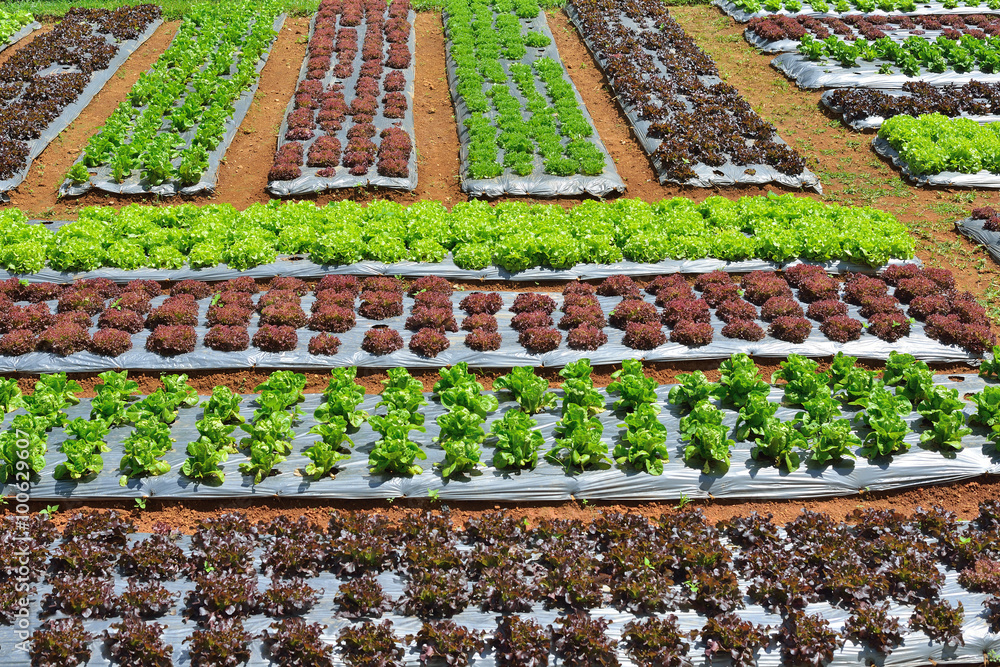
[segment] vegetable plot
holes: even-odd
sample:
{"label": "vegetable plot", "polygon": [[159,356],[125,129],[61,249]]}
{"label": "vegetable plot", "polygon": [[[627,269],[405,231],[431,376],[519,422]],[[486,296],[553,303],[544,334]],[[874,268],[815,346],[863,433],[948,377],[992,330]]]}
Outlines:
{"label": "vegetable plot", "polygon": [[941,36],[958,42],[966,34],[980,39],[1000,35],[1000,17],[989,15],[908,16],[894,14],[889,16],[879,15],[848,15],[842,19],[804,16],[792,17],[773,15],[752,19],[744,34],[749,43],[767,53],[798,51],[800,41],[806,34],[817,40],[825,40],[835,35],[846,41],[854,41],[859,38],[872,42],[887,37],[894,41],[903,42],[911,36],[920,35],[929,41]]}
{"label": "vegetable plot", "polygon": [[1000,262],[1000,213],[991,207],[979,207],[972,210],[970,217],[956,222],[956,227],[959,232],[974,242],[982,245],[995,261]]}
{"label": "vegetable plot", "polygon": [[834,0],[830,2],[822,0],[713,0],[711,4],[716,6],[739,22],[745,23],[754,19],[774,15],[791,18],[802,18],[803,14],[811,18],[836,18],[847,19],[861,14],[875,18],[890,14],[904,15],[909,17],[951,15],[972,15],[979,16],[990,11],[1000,10],[1000,0],[930,0],[918,3],[914,0]]}
{"label": "vegetable plot", "polygon": [[8,427],[0,436],[0,456],[7,485],[13,484],[20,449],[28,448],[33,495],[37,500],[128,497],[241,497],[247,494],[339,498],[421,497],[431,491],[451,500],[564,500],[574,496],[606,500],[668,500],[680,497],[797,498],[853,495],[860,489],[885,490],[976,478],[1000,472],[991,453],[1000,439],[1000,387],[964,375],[961,382],[933,376],[927,366],[909,355],[893,354],[882,377],[856,366],[854,357],[836,356],[830,372],[817,373],[818,363],[792,353],[771,378],[764,378],[747,355],[735,355],[721,363],[721,381],[712,383],[700,372],[680,375],[680,384],[659,386],[644,374],[640,360],[626,360],[606,390],[594,389],[589,359],[571,363],[560,372],[563,387],[555,391],[529,367],[516,367],[487,393],[465,363],[444,370],[431,395],[405,369],[390,369],[382,395],[366,397],[353,368],[335,369],[323,395],[302,395],[305,376],[279,370],[246,397],[221,386],[200,399],[179,375],[164,375],[165,389],[142,398],[127,373],[103,372],[94,400],[75,399],[79,386],[62,374],[41,376],[32,395],[22,397],[13,379],[0,383]]}
{"label": "vegetable plot", "polygon": [[90,138],[81,157],[67,175],[59,194],[66,196],[79,196],[94,188],[118,194],[191,194],[213,190],[217,168],[249,107],[270,47],[284,20],[279,3],[273,1],[226,0],[192,7],[170,46],[148,72],[142,74],[129,93],[97,134]]}
{"label": "vegetable plot", "polygon": [[787,278],[771,272],[753,272],[738,282],[723,271],[698,276],[694,291],[681,275],[661,276],[646,286],[647,295],[627,276],[611,276],[599,286],[570,282],[559,300],[535,292],[455,292],[447,280],[428,276],[408,284],[390,277],[326,276],[312,291],[298,278],[275,278],[267,292],[255,297],[258,286],[247,277],[214,286],[195,281],[180,281],[165,298],[154,281],[135,281],[123,288],[105,279],[84,280],[63,289],[52,283],[22,284],[14,278],[0,284],[4,295],[0,301],[0,369],[19,372],[121,368],[177,369],[267,367],[400,366],[440,367],[465,361],[481,368],[515,363],[564,367],[586,353],[598,363],[616,363],[640,350],[646,360],[717,359],[738,351],[779,358],[793,352],[820,357],[842,351],[870,358],[884,358],[900,347],[928,361],[963,361],[983,354],[994,342],[984,309],[967,293],[956,292],[951,272],[908,265],[889,266],[882,279],[855,274],[843,285],[816,266],[802,265],[788,269]]}
{"label": "vegetable plot", "polygon": [[22,10],[8,11],[0,8],[0,53],[10,46],[40,27],[30,12]]}
{"label": "vegetable plot", "polygon": [[620,0],[578,0],[567,5],[567,13],[608,78],[616,96],[663,182],[673,182],[702,187],[748,183],[779,183],[787,186],[821,190],[818,178],[806,169],[804,159],[778,137],[774,127],[759,117],[735,88],[719,79],[716,65],[675,22],[663,4],[652,0],[637,3]]}
{"label": "vegetable plot", "polygon": [[599,197],[626,189],[592,124],[587,110],[566,72],[555,46],[543,12],[534,0],[448,0],[444,8],[449,85],[456,110],[461,144],[462,188],[465,192],[494,198],[503,194],[545,196],[592,194]]}
{"label": "vegetable plot", "polygon": [[[139,277],[160,280],[198,279],[219,280],[245,275],[268,278],[281,274],[317,279],[329,273],[447,275],[460,279],[553,279],[598,278],[627,271],[642,276],[672,271],[703,272],[734,262],[733,270],[772,268],[799,259],[831,263],[831,271],[858,271],[913,257],[914,240],[891,214],[874,209],[823,204],[809,198],[787,195],[730,199],[714,196],[699,204],[680,198],[648,204],[639,200],[586,201],[568,210],[558,206],[506,202],[494,206],[478,201],[457,203],[449,212],[440,202],[419,202],[407,207],[379,200],[364,206],[346,200],[317,208],[312,202],[254,205],[241,212],[228,205],[158,207],[133,205],[123,209],[85,208],[77,221],[54,226],[28,223],[25,213],[7,208],[0,213],[0,270],[31,280],[69,282],[84,275],[125,281]],[[304,256],[309,260],[290,260],[289,256]]]}
{"label": "vegetable plot", "polygon": [[160,10],[155,4],[121,7],[115,11],[78,9],[71,10],[52,30],[38,37],[7,59],[0,68],[0,85],[4,90],[0,104],[0,197],[23,181],[32,162],[56,136],[72,122],[138,46],[151,36],[160,24]]}
{"label": "vegetable plot", "polygon": [[898,115],[884,122],[874,142],[875,151],[891,159],[908,178],[920,185],[946,185],[962,187],[1000,188],[1000,123],[979,124],[973,120],[964,118],[948,118],[939,114],[927,114],[917,117]]}
{"label": "vegetable plot", "polygon": [[407,0],[366,0],[325,0],[311,23],[309,47],[299,75],[299,82],[279,132],[278,149],[269,176],[268,192],[280,196],[295,195],[356,186],[374,186],[407,190],[416,188],[416,156],[413,146],[413,81],[415,68],[412,59],[415,41],[412,25],[415,16]]}
{"label": "vegetable plot", "polygon": [[938,113],[948,117],[965,117],[980,123],[987,122],[1000,122],[1000,84],[986,84],[976,81],[959,86],[951,85],[935,87],[921,81],[906,82],[901,91],[885,91],[861,89],[840,89],[828,91],[821,96],[821,103],[834,113],[842,115],[844,123],[855,130],[878,129],[887,118],[899,115],[917,116],[927,113]]}
{"label": "vegetable plot", "polygon": [[779,55],[771,64],[803,88],[876,88],[899,89],[915,76],[932,85],[963,84],[974,80],[983,83],[1000,83],[1000,37],[990,36],[977,28],[959,36],[949,31],[954,39],[944,36],[929,40],[922,36],[912,35],[899,42],[889,38],[845,40],[833,35],[821,40],[805,33],[800,37],[797,54],[787,53]]}
{"label": "vegetable plot", "polygon": [[[531,526],[504,512],[488,512],[454,529],[450,513],[405,513],[397,527],[379,515],[334,512],[327,526],[282,517],[254,525],[242,512],[201,521],[190,538],[162,523],[154,534],[136,534],[134,523],[114,511],[73,513],[62,532],[36,515],[20,523],[5,517],[0,542],[13,551],[24,545],[32,556],[28,564],[30,652],[11,652],[15,666],[64,667],[66,654],[90,665],[120,664],[131,658],[141,665],[308,665],[315,667],[418,664],[429,654],[447,665],[557,665],[685,664],[718,657],[744,667],[769,658],[775,664],[857,665],[859,654],[903,664],[922,664],[943,656],[974,665],[997,644],[999,627],[996,563],[998,506],[993,500],[981,503],[976,521],[961,522],[939,506],[908,516],[888,510],[858,509],[847,523],[807,511],[781,529],[767,516],[753,514],[710,525],[700,511],[683,510],[652,521],[634,514],[599,513],[592,522],[545,519]],[[3,609],[13,619],[19,597],[11,580]],[[16,642],[15,627],[0,628],[2,641]]]}

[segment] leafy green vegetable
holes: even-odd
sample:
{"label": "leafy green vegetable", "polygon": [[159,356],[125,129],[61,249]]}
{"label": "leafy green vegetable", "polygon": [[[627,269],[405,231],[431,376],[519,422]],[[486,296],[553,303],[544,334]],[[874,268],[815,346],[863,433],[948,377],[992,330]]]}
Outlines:
{"label": "leafy green vegetable", "polygon": [[721,387],[718,383],[710,382],[702,371],[695,371],[691,373],[679,374],[677,378],[679,384],[671,389],[668,395],[668,401],[672,404],[689,409],[717,394]]}
{"label": "leafy green vegetable", "polygon": [[31,415],[17,415],[12,420],[11,426],[0,435],[0,456],[4,462],[0,470],[6,483],[28,482],[31,474],[40,474],[45,466],[45,455],[47,451],[47,440],[45,422]]}
{"label": "leafy green vegetable", "polygon": [[422,425],[423,418],[421,414],[421,424],[412,423],[411,414],[401,409],[392,409],[384,416],[370,416],[369,422],[374,430],[383,437],[376,443],[369,455],[369,468],[372,474],[389,473],[399,475],[412,475],[422,473],[422,468],[414,461],[426,459],[426,454],[416,443],[409,439],[409,432],[415,430],[422,432],[427,431]]}
{"label": "leafy green vegetable", "polygon": [[963,447],[962,438],[972,432],[970,428],[965,427],[964,404],[959,398],[958,390],[934,385],[926,396],[916,407],[917,412],[930,422],[932,429],[921,434],[921,443],[930,443],[946,451],[960,451]]}
{"label": "leafy green vegetable", "polygon": [[990,354],[990,358],[984,359],[979,368],[979,376],[982,378],[995,381],[1000,380],[1000,346],[994,346]]}
{"label": "leafy green vegetable", "polygon": [[918,361],[912,354],[900,353],[894,350],[890,352],[882,378],[883,383],[887,386],[895,386],[899,384],[904,380],[904,376],[907,369],[914,365],[918,365],[925,369],[929,368],[924,362]]}
{"label": "leafy green vegetable", "polygon": [[972,395],[971,400],[977,407],[976,413],[971,416],[969,420],[971,424],[978,424],[990,430],[992,434],[1000,433],[1000,386],[987,385],[982,391]]}
{"label": "leafy green vegetable", "polygon": [[324,391],[325,401],[316,410],[314,414],[316,421],[323,423],[333,421],[336,417],[344,420],[349,430],[356,431],[368,417],[368,412],[356,409],[364,401],[364,388],[355,382],[357,367],[345,367],[331,369],[331,378],[327,387]]}
{"label": "leafy green vegetable", "polygon": [[909,450],[909,445],[902,439],[911,431],[901,416],[911,412],[911,404],[901,396],[895,396],[883,387],[877,386],[869,395],[865,409],[858,417],[871,431],[864,439],[860,453],[870,459],[888,456],[894,453]]}
{"label": "leafy green vegetable", "polygon": [[[203,435],[196,440],[188,444],[186,450],[188,457],[183,464],[181,470],[182,474],[192,479],[221,484],[224,480],[225,474],[219,466],[228,459],[228,449],[212,441],[209,436]],[[222,423],[215,420],[218,425],[233,430],[232,426],[225,427]]]}
{"label": "leafy green vegetable", "polygon": [[576,469],[583,470],[604,463],[611,463],[607,444],[602,441],[603,425],[597,417],[589,416],[587,407],[574,403],[564,404],[564,415],[555,428],[555,444],[546,455],[546,459],[569,470]]}
{"label": "leafy green vegetable", "polygon": [[857,359],[843,354],[843,352],[838,352],[834,357],[828,375],[828,384],[835,395],[845,388],[854,369]]}
{"label": "leafy green vegetable", "polygon": [[628,427],[620,442],[615,446],[612,456],[620,465],[628,464],[639,470],[643,470],[652,475],[662,475],[664,463],[669,459],[669,452],[666,445],[667,429],[658,419],[660,408],[656,405],[649,403],[640,403],[632,412],[624,417],[624,424],[618,425]]}
{"label": "leafy green vegetable", "polygon": [[722,425],[723,417],[721,410],[706,400],[695,406],[690,413],[680,420],[679,425],[682,440],[690,443],[685,447],[684,456],[685,463],[699,465],[705,474],[709,474],[714,466],[718,464],[728,469],[734,441],[727,438],[728,429]]}
{"label": "leafy green vegetable", "polygon": [[110,426],[120,425],[133,420],[135,415],[129,411],[127,401],[139,392],[139,386],[137,382],[128,379],[128,371],[117,373],[113,371],[106,371],[97,376],[103,381],[95,387],[96,395],[91,402],[90,419],[100,419]]}
{"label": "leafy green vegetable", "polygon": [[[424,415],[418,409],[428,404],[423,395],[423,385],[409,374],[405,368],[390,368],[387,372],[388,378],[383,381],[385,388],[382,394],[382,399],[376,407],[386,406],[389,413],[396,412],[404,412],[408,415],[408,419],[414,426],[422,426],[424,422]],[[370,417],[369,421],[371,424],[374,417]]]}
{"label": "leafy green vegetable", "polygon": [[720,365],[720,385],[714,396],[738,409],[745,406],[753,394],[769,395],[770,387],[760,377],[756,365],[750,357],[743,353],[738,353],[725,360]]}
{"label": "leafy green vegetable", "polygon": [[119,464],[119,469],[122,474],[120,478],[120,485],[125,487],[128,479],[134,477],[163,475],[170,470],[170,463],[159,459],[173,448],[170,428],[165,424],[150,417],[136,422],[133,432],[122,441],[123,455]]}
{"label": "leafy green vegetable", "polygon": [[881,382],[876,378],[874,373],[862,368],[852,367],[843,380],[838,382],[837,392],[834,396],[843,403],[850,405],[855,405],[863,408],[867,406],[869,397],[873,391],[882,389]]}
{"label": "leafy green vegetable", "polygon": [[213,392],[203,407],[205,417],[211,416],[218,418],[221,422],[228,423],[234,422],[241,423],[245,422],[245,418],[239,412],[243,397],[226,386],[219,385],[213,388]]}
{"label": "leafy green vegetable", "polygon": [[254,412],[254,420],[272,413],[281,412],[292,406],[296,406],[291,414],[295,418],[303,413],[297,405],[305,400],[304,391],[307,381],[305,375],[291,371],[274,371],[267,380],[256,387],[254,391],[260,394],[256,402],[260,407]]}
{"label": "leafy green vegetable", "polygon": [[549,382],[544,378],[537,376],[532,367],[514,367],[509,374],[500,377],[495,380],[493,386],[495,391],[505,391],[511,394],[518,403],[523,411],[529,414],[535,414],[549,408],[555,407],[558,399],[554,393],[548,392]]}
{"label": "leafy green vegetable", "polygon": [[780,364],[780,369],[772,374],[771,383],[783,379],[786,383],[784,387],[784,402],[790,405],[802,405],[813,398],[821,392],[821,387],[825,388],[829,380],[827,375],[818,371],[818,362],[796,354],[789,354],[788,359]]}
{"label": "leafy green vegetable", "polygon": [[830,423],[842,415],[840,404],[832,395],[831,389],[827,386],[819,389],[815,395],[803,404],[804,410],[796,414],[794,420],[808,440],[813,438],[823,426]]}
{"label": "leafy green vegetable", "polygon": [[11,412],[26,405],[25,401],[16,379],[10,378],[0,378],[0,423],[2,423],[6,415]]}
{"label": "leafy green vegetable", "polygon": [[65,372],[40,376],[35,385],[33,394],[24,397],[26,412],[40,419],[47,429],[66,424],[67,415],[63,410],[66,406],[78,404],[80,400],[75,394],[83,389],[76,381],[68,379]]}
{"label": "leafy green vegetable", "polygon": [[450,389],[459,387],[470,386],[481,392],[483,388],[476,376],[468,370],[468,366],[467,362],[460,362],[451,368],[445,367],[439,369],[439,374],[441,379],[437,381],[433,387],[433,392],[439,395],[445,391]]}
{"label": "leafy green vegetable", "polygon": [[849,419],[839,419],[828,423],[823,424],[815,434],[811,443],[810,450],[811,459],[818,464],[823,465],[831,461],[838,461],[844,458],[857,458],[851,448],[858,447],[862,444],[861,439],[853,433]]}
{"label": "leafy green vegetable", "polygon": [[929,396],[933,389],[933,375],[928,366],[922,362],[916,362],[902,371],[895,389],[896,395],[904,398],[912,405],[916,405]]}
{"label": "leafy green vegetable", "polygon": [[778,420],[774,416],[779,404],[769,402],[766,394],[753,393],[749,396],[747,403],[739,410],[734,439],[742,441],[762,437],[773,429]]}
{"label": "leafy green vegetable", "polygon": [[188,384],[188,374],[178,374],[176,375],[162,375],[161,379],[164,385],[164,391],[178,407],[194,407],[198,405],[199,401],[197,391]]}
{"label": "leafy green vegetable", "polygon": [[591,378],[592,368],[589,359],[584,358],[567,364],[559,373],[564,379],[562,387],[564,394],[562,406],[562,413],[565,417],[570,406],[577,405],[584,408],[588,418],[606,410],[604,397],[594,389],[593,382]]}
{"label": "leafy green vegetable", "polygon": [[756,440],[756,444],[751,450],[751,456],[756,460],[766,460],[783,469],[789,471],[797,470],[802,460],[795,448],[804,449],[808,447],[804,436],[789,422],[782,422],[775,420],[768,424],[764,430]]}
{"label": "leafy green vegetable", "polygon": [[655,403],[657,399],[655,391],[657,384],[656,380],[645,376],[643,370],[642,361],[633,359],[623,361],[622,369],[612,373],[612,381],[607,388],[608,393],[618,393],[620,397],[615,402],[613,408],[618,411],[632,412],[642,405]]}
{"label": "leafy green vegetable", "polygon": [[331,475],[339,462],[349,458],[349,453],[341,453],[348,450],[346,443],[355,444],[347,435],[347,421],[341,416],[331,416],[327,422],[317,424],[310,429],[309,434],[321,435],[321,440],[302,452],[312,461],[305,468],[305,474],[316,479]]}
{"label": "leafy green vegetable", "polygon": [[519,469],[526,468],[532,469],[536,466],[538,453],[544,443],[544,437],[535,429],[537,421],[524,412],[516,410],[508,410],[500,420],[494,421],[491,427],[491,435],[498,437],[491,465],[498,469],[515,468]]}
{"label": "leafy green vegetable", "polygon": [[77,480],[99,473],[103,468],[103,459],[100,454],[110,450],[103,438],[110,432],[107,426],[100,419],[92,421],[79,417],[66,424],[65,431],[72,437],[61,444],[60,449],[67,457],[66,461],[57,465],[54,474],[56,479],[68,479]]}

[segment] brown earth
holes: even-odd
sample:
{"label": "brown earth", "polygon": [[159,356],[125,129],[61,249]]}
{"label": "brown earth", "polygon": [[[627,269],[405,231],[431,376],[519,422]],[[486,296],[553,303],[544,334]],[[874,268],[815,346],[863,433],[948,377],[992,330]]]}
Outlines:
{"label": "brown earth", "polygon": [[[236,511],[244,513],[253,522],[264,521],[283,516],[293,519],[304,516],[324,527],[332,510],[374,512],[397,522],[408,513],[447,506],[456,525],[483,512],[503,509],[533,525],[544,519],[592,519],[600,512],[634,512],[650,518],[677,511],[677,502],[628,504],[575,501],[552,504],[516,503],[440,503],[424,499],[398,499],[378,501],[344,501],[246,498],[233,500],[202,501],[159,499],[150,498],[145,500],[145,509],[138,509],[133,501],[83,502],[61,501],[52,519],[61,528],[71,515],[81,509],[114,509],[127,513],[135,523],[139,532],[149,532],[155,523],[162,521],[186,533],[193,532],[198,522],[225,512]],[[730,502],[713,499],[690,501],[686,507],[700,509],[708,521],[715,522],[756,512],[773,515],[777,524],[791,521],[804,510],[826,513],[836,520],[848,520],[855,509],[895,509],[904,513],[920,508],[939,506],[956,513],[959,519],[970,520],[977,516],[979,502],[996,498],[1000,492],[1000,481],[987,481],[922,487],[896,493],[865,493],[859,496],[811,501]],[[33,511],[46,508],[43,503],[31,503]],[[9,505],[3,508],[2,514],[14,513]]]}

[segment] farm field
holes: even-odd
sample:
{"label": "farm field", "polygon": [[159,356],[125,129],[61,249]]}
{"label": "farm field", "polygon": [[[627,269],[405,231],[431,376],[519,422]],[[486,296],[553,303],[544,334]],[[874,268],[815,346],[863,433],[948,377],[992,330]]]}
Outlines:
{"label": "farm field", "polygon": [[1000,662],[1000,127],[1000,11],[995,2],[745,1],[675,6],[659,0],[447,0],[436,7],[409,0],[166,0],[159,4],[23,0],[0,6],[0,154],[0,392],[0,630],[0,644],[17,667],[81,665],[478,665],[733,665],[992,665]]}

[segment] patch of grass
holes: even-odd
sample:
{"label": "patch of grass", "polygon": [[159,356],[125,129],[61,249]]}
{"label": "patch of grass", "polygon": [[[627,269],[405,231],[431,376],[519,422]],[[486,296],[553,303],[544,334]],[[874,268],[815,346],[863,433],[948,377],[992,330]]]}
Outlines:
{"label": "patch of grass", "polygon": [[965,206],[954,201],[943,201],[933,204],[930,208],[934,213],[943,218],[949,218],[958,219],[966,216]]}
{"label": "patch of grass", "polygon": [[[40,18],[54,18],[64,16],[71,7],[116,9],[123,6],[145,4],[139,0],[15,0],[3,3],[6,10],[23,9]],[[158,0],[163,13],[163,17],[168,20],[179,20],[190,7],[205,1],[187,0]],[[293,16],[303,16],[313,14],[318,8],[319,0],[285,0],[286,11]]]}

